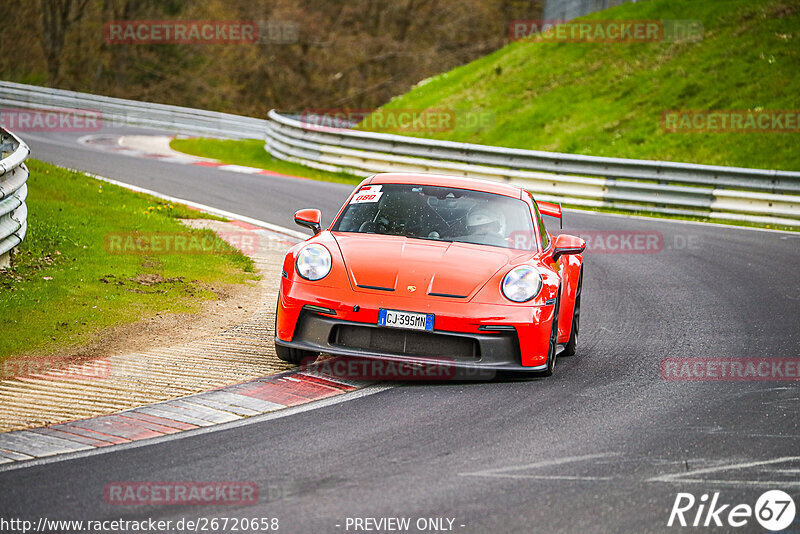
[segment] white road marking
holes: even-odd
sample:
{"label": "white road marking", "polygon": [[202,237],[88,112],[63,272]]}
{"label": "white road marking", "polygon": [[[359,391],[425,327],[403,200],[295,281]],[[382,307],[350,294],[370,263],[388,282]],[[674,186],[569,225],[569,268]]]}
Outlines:
{"label": "white road marking", "polygon": [[724,480],[699,478],[689,478],[712,473],[716,473],[722,471],[737,470],[796,461],[800,461],[800,456],[790,456],[769,460],[757,461],[723,465],[683,472],[657,476],[646,480],[648,482],[693,483],[717,484],[741,486],[800,486],[800,481],[772,480]]}
{"label": "white road marking", "polygon": [[[697,483],[718,485],[770,487],[783,486],[800,486],[800,481],[784,480],[732,480],[705,478],[700,475],[725,471],[736,470],[780,464],[800,460],[799,456],[791,456],[774,459],[721,465],[688,471],[683,471],[644,479],[643,482],[676,483]],[[460,476],[472,476],[517,479],[590,481],[589,482],[618,480],[643,481],[639,478],[625,475],[613,476],[593,476],[549,474],[518,473],[523,470],[538,469],[572,463],[605,458],[612,459],[621,455],[621,453],[602,453],[587,455],[561,458],[525,464],[458,474]],[[800,469],[771,469],[760,471],[766,475],[783,475],[800,473]],[[621,462],[634,461],[630,457],[621,460]],[[652,459],[646,458],[645,461],[653,463]],[[607,462],[592,462],[596,464]]]}
{"label": "white road marking", "polygon": [[230,165],[221,165],[216,169],[221,170],[246,174],[256,174],[260,173],[262,169],[237,165],[228,164]]}
{"label": "white road marking", "polygon": [[800,486],[800,481],[774,480],[736,480],[714,479],[679,479],[665,480],[656,478],[646,480],[646,482],[661,482],[685,484],[686,483],[698,483],[706,485],[728,486],[739,487],[745,486],[764,487],[779,487],[792,486],[790,487]]}
{"label": "white road marking", "polygon": [[618,477],[609,477],[569,475],[526,475],[504,474],[488,474],[480,476],[483,476],[499,478],[522,479],[553,480],[591,481],[607,481],[616,480]]}
{"label": "white road marking", "polygon": [[512,472],[530,469],[535,469],[554,466],[600,458],[607,458],[620,455],[620,453],[601,453],[586,455],[560,458],[519,465],[467,473],[459,473],[458,476],[470,476],[493,477],[519,479],[553,479],[576,480],[610,480],[614,477],[591,477],[562,475],[511,474]]}

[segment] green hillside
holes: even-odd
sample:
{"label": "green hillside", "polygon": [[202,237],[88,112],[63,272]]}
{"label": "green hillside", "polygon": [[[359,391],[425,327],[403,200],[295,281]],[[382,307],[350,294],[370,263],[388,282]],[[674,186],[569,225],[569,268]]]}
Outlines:
{"label": "green hillside", "polygon": [[[800,136],[799,132],[717,133],[671,133],[661,127],[662,112],[670,110],[800,110],[800,0],[649,0],[593,14],[578,20],[700,20],[705,27],[700,41],[631,43],[552,43],[514,42],[491,55],[425,81],[406,94],[392,100],[384,109],[442,109],[455,111],[456,127],[447,131],[419,132],[371,128],[380,131],[510,147],[593,155],[664,160],[790,170],[800,170]],[[473,126],[461,118],[483,117],[483,125]]]}

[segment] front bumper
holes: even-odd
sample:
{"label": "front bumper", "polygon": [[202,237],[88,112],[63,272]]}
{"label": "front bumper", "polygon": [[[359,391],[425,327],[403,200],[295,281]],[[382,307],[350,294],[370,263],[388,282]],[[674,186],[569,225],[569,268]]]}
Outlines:
{"label": "front bumper", "polygon": [[[415,363],[464,369],[509,370],[541,371],[545,368],[522,367],[520,360],[520,354],[516,332],[511,331],[494,334],[469,334],[446,332],[429,333],[418,331],[393,329],[344,321],[305,311],[300,316],[293,341],[289,342],[276,338],[275,342],[280,345],[310,351],[345,356]],[[429,343],[419,343],[426,337],[431,339]]]}
{"label": "front bumper", "polygon": [[[431,297],[423,299],[394,295],[366,295],[342,289],[295,282],[283,285],[279,298],[276,322],[276,343],[287,347],[346,356],[450,365],[459,368],[541,371],[545,369],[554,307],[471,303]],[[431,332],[397,329],[377,326],[378,315],[381,308],[431,313],[435,315],[435,330]],[[319,308],[328,309],[330,313],[320,312]]]}

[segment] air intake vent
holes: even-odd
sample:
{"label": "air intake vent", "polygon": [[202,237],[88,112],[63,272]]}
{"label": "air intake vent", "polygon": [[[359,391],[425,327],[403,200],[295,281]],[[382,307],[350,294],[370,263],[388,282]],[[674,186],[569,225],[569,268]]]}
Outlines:
{"label": "air intake vent", "polygon": [[343,347],[394,355],[411,356],[447,360],[476,361],[480,359],[480,350],[478,342],[471,338],[442,334],[419,332],[363,326],[337,325],[332,332],[331,343]]}

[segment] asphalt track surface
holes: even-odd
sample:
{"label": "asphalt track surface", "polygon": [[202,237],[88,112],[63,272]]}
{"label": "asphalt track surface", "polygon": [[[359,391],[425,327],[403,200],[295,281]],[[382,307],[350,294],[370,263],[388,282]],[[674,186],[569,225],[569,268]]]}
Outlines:
{"label": "asphalt track surface", "polygon": [[[664,250],[649,254],[586,253],[581,332],[577,356],[558,359],[554,377],[543,379],[504,378],[488,382],[398,383],[387,391],[277,419],[146,446],[0,473],[0,517],[98,520],[124,518],[278,517],[281,532],[354,532],[346,518],[393,517],[453,519],[454,532],[669,532],[667,521],[677,492],[720,493],[720,503],[753,505],[764,490],[783,489],[800,505],[800,383],[784,381],[707,382],[662,380],[658,366],[663,358],[800,357],[800,236],[783,233],[571,212],[566,215],[564,231],[661,232]],[[25,134],[35,157],[288,227],[295,209],[318,206],[328,223],[351,189],[348,185],[243,174],[116,155],[76,143],[77,134]],[[118,481],[249,481],[260,485],[260,502],[250,506],[112,506],[103,501],[104,485]],[[764,531],[752,517],[738,532]],[[696,506],[686,517],[693,521]]]}

